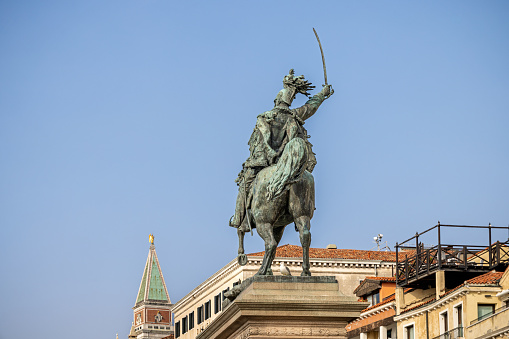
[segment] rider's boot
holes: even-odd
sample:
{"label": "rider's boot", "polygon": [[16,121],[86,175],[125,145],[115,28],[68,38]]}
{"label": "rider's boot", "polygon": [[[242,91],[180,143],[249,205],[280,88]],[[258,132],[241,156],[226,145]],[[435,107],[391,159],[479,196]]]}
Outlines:
{"label": "rider's boot", "polygon": [[229,226],[237,228],[240,226],[245,214],[245,191],[242,187],[241,189],[240,187],[236,203],[235,212],[235,214],[231,217],[229,222]]}

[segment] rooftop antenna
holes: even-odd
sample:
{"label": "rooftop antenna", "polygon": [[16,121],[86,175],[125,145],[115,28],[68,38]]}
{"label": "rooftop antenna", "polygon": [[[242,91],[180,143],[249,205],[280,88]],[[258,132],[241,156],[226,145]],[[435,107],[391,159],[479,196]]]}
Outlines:
{"label": "rooftop antenna", "polygon": [[378,252],[379,251],[385,249],[390,251],[390,247],[388,245],[386,240],[385,242],[385,246],[381,248],[380,247],[381,241],[382,243],[383,234],[378,234],[377,236],[373,237],[374,243],[376,243],[376,245],[372,250],[376,247]]}

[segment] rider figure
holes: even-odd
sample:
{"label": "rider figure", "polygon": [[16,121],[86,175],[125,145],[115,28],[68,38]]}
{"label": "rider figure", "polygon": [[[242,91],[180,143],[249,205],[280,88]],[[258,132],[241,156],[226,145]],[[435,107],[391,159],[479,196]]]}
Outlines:
{"label": "rider figure", "polygon": [[313,96],[301,107],[294,109],[290,109],[291,104],[298,93],[309,96],[308,90],[315,88],[302,76],[295,76],[292,68],[288,74],[283,79],[283,88],[277,95],[274,101],[274,108],[259,115],[255,127],[248,143],[250,150],[250,155],[244,163],[241,171],[235,181],[239,187],[234,216],[230,220],[230,226],[238,227],[242,224],[246,214],[246,210],[249,209],[252,196],[250,188],[257,174],[264,168],[277,163],[283,152],[287,143],[294,138],[302,138],[306,143],[308,151],[307,171],[312,172],[316,162],[315,155],[312,151],[312,146],[308,139],[307,130],[303,127],[304,121],[315,113],[323,101],[332,95],[333,91],[330,85],[325,85],[320,92]]}

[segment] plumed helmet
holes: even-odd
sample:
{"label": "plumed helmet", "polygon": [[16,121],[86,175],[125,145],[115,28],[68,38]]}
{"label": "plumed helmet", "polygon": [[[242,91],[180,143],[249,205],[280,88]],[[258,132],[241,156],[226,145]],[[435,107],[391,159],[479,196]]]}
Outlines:
{"label": "plumed helmet", "polygon": [[285,76],[283,80],[283,84],[284,88],[290,87],[295,89],[296,90],[296,94],[299,93],[309,96],[311,94],[307,92],[315,88],[311,83],[306,80],[305,81],[304,75],[296,76],[294,74],[294,69],[290,69],[289,74]]}

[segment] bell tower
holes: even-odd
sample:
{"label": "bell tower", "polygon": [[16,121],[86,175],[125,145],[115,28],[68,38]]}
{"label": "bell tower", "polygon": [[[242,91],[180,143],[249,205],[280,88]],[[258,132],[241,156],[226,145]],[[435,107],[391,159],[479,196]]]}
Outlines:
{"label": "bell tower", "polygon": [[134,307],[133,308],[134,320],[129,337],[139,339],[149,338],[154,339],[158,339],[166,337],[173,333],[172,318],[171,310],[172,306],[170,299],[157,256],[154,244],[154,237],[151,233],[149,236],[150,246],[148,255],[142,278]]}

